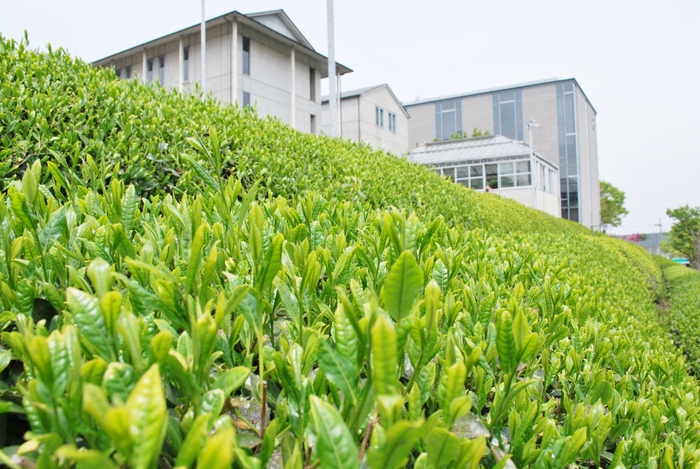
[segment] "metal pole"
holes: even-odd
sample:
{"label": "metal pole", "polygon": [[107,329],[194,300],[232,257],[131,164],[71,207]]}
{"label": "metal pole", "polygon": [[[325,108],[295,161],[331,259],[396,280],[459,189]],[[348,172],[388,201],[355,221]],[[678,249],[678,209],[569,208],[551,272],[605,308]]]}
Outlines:
{"label": "metal pole", "polygon": [[530,155],[530,170],[531,176],[532,192],[533,208],[537,208],[536,199],[536,190],[535,177],[536,173],[535,168],[534,152],[532,140],[532,127],[536,125],[534,119],[531,119],[528,124],[529,137]]}
{"label": "metal pole", "polygon": [[328,57],[329,79],[329,86],[330,136],[333,137],[337,136],[337,112],[336,89],[336,67],[335,58],[334,33],[333,0],[327,0],[328,43]]}
{"label": "metal pole", "polygon": [[206,94],[206,28],[205,5],[205,0],[202,0],[201,5],[201,78],[200,82],[203,98]]}

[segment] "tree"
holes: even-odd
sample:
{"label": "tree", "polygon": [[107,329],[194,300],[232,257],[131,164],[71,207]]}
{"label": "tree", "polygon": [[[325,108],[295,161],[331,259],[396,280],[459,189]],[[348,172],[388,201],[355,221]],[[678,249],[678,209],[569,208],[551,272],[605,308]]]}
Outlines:
{"label": "tree", "polygon": [[600,181],[600,201],[601,223],[604,233],[608,226],[619,226],[623,217],[629,213],[624,207],[625,193],[606,181]]}
{"label": "tree", "polygon": [[676,221],[671,230],[669,237],[670,247],[675,251],[686,257],[694,268],[700,271],[700,207],[696,207],[692,208],[687,205],[676,209],[667,209],[667,215]]}

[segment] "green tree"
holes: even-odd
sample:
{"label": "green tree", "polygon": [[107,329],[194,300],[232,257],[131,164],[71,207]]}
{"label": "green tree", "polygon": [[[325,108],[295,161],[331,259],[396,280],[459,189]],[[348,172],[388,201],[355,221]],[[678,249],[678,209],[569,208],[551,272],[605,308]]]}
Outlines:
{"label": "green tree", "polygon": [[667,209],[667,215],[676,221],[671,230],[669,238],[669,245],[672,250],[688,258],[691,264],[695,269],[700,270],[700,207],[690,207],[688,205],[675,209]]}
{"label": "green tree", "polygon": [[625,197],[625,193],[606,181],[600,181],[600,201],[601,223],[603,231],[607,231],[607,226],[619,226],[623,217],[629,213],[624,207]]}

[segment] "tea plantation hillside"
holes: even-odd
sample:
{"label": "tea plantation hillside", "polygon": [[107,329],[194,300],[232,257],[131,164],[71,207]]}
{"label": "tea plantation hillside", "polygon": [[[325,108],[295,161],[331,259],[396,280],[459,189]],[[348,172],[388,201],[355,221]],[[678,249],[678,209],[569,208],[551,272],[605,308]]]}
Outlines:
{"label": "tea plantation hillside", "polygon": [[[207,147],[217,149],[222,173],[235,175],[248,185],[261,180],[261,194],[286,197],[313,190],[346,200],[366,200],[375,207],[395,206],[413,210],[430,218],[442,214],[449,223],[463,223],[468,226],[531,230],[581,230],[580,225],[559,220],[539,212],[524,214],[521,204],[475,193],[443,182],[429,171],[388,154],[373,151],[367,146],[297,132],[273,119],[261,119],[251,113],[210,100],[203,102],[196,96],[182,96],[159,87],[142,86],[137,80],[121,81],[109,70],[96,70],[58,50],[47,54],[36,54],[23,46],[0,38],[1,73],[0,104],[2,111],[0,142],[0,182],[5,186],[24,171],[28,163],[37,159],[54,164],[48,170],[71,168],[77,177],[67,181],[98,189],[115,177],[135,186],[138,195],[149,195],[161,190],[180,192],[201,182],[186,156],[194,152],[186,138],[199,136]],[[216,131],[218,138],[211,141],[209,131]]]}
{"label": "tea plantation hillside", "polygon": [[347,142],[305,135],[238,109],[117,79],[111,72],[94,70],[60,51],[39,54],[11,41],[0,40],[0,164],[3,169],[0,196],[0,463],[12,468],[332,468],[693,467],[700,464],[699,384],[688,372],[684,356],[658,325],[656,301],[663,291],[661,270],[641,248],[597,234],[491,195],[474,193],[394,157]]}

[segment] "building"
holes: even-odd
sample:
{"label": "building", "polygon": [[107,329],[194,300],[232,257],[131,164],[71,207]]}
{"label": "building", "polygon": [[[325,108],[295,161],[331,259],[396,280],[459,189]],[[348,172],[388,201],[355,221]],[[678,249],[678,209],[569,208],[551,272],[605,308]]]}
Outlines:
{"label": "building", "polygon": [[432,168],[439,174],[454,182],[479,191],[487,190],[517,201],[529,207],[538,209],[557,217],[561,215],[560,201],[558,192],[559,172],[557,166],[521,143],[500,135],[432,142],[427,143],[411,150],[407,158],[410,161],[425,165]]}
{"label": "building", "polygon": [[[296,129],[317,134],[321,114],[320,79],[328,77],[328,59],[313,48],[283,10],[246,14],[235,11],[206,21],[206,92],[226,103],[237,103],[243,106],[255,105],[261,116],[275,116]],[[198,24],[95,61],[93,66],[110,67],[123,79],[137,78],[145,82],[159,82],[164,86],[186,92],[194,91],[196,83],[201,82],[201,26]],[[341,64],[336,65],[338,77],[352,71]]]}
{"label": "building", "polygon": [[[339,134],[344,138],[367,143],[377,149],[382,149],[397,155],[404,155],[408,147],[408,124],[409,114],[387,84],[374,86],[340,93],[339,120]],[[322,99],[322,132],[330,134],[330,120],[329,97],[325,95]]]}
{"label": "building", "polygon": [[[553,165],[558,166],[560,176],[561,216],[594,229],[600,229],[600,207],[596,123],[596,111],[575,79],[551,79],[540,81],[418,101],[404,104],[411,116],[409,123],[409,146],[413,147],[436,140],[441,141],[459,133],[469,134],[474,129],[532,144],[537,153]],[[532,142],[529,141],[528,123],[534,119],[536,126],[532,127]]]}

